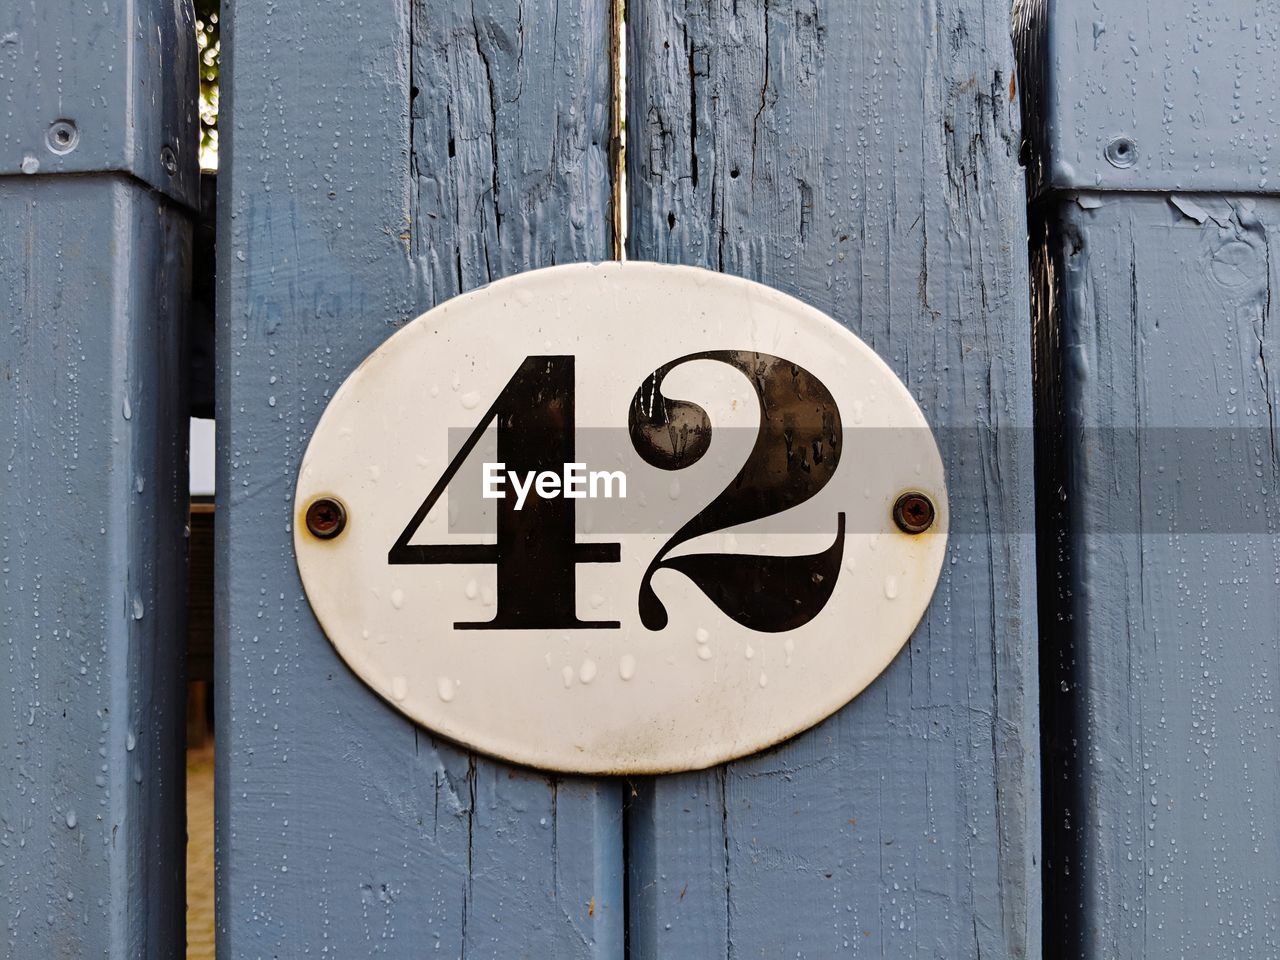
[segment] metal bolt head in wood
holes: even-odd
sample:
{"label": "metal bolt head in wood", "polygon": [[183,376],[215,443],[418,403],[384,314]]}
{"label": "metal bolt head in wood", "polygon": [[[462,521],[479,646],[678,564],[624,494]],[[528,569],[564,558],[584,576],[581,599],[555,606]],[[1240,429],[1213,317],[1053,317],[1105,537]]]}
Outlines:
{"label": "metal bolt head in wood", "polygon": [[333,539],[340,535],[345,528],[347,519],[345,509],[341,501],[331,497],[318,497],[308,505],[305,516],[306,527],[310,534],[318,539],[325,540]]}
{"label": "metal bolt head in wood", "polygon": [[904,533],[919,534],[931,528],[935,518],[935,509],[928,496],[922,493],[913,491],[902,494],[894,504],[893,515],[896,524]]}

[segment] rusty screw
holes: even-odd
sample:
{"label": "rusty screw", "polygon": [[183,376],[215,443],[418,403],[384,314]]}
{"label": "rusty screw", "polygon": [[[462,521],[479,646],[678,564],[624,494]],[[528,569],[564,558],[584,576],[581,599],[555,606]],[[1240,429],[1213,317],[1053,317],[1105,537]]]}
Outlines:
{"label": "rusty screw", "polygon": [[898,527],[905,533],[914,534],[922,533],[931,527],[935,519],[935,509],[931,500],[923,493],[912,491],[902,494],[896,501],[893,508],[893,518]]}
{"label": "rusty screw", "polygon": [[305,518],[308,531],[318,539],[327,540],[335,538],[344,530],[347,519],[345,508],[336,498],[322,497],[311,502],[307,508]]}

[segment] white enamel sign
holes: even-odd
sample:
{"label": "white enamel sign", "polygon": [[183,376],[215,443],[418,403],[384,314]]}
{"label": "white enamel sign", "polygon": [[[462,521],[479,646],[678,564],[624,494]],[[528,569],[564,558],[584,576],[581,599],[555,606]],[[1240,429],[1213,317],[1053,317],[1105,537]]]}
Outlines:
{"label": "white enamel sign", "polygon": [[751,282],[693,268],[631,262],[571,265],[526,273],[451,300],[400,329],[354,371],[327,405],[304,458],[295,494],[295,548],[308,599],[329,639],[349,666],[388,703],[434,732],[488,754],[541,768],[582,773],[644,773],[701,768],[767,747],[818,723],[864,689],[892,660],[919,621],[940,576],[948,517],[943,471],[935,441],[909,392],[872,350],[832,319],[788,296]]}

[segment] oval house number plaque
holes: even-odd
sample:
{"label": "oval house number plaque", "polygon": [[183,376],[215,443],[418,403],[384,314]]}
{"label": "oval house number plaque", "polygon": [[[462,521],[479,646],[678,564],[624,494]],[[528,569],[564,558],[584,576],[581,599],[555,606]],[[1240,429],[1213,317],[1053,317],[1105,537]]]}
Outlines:
{"label": "oval house number plaque", "polygon": [[822,313],[763,285],[693,268],[636,263],[563,266],[526,273],[451,300],[402,328],[353,372],[328,404],[302,462],[295,502],[295,552],[308,599],[332,644],[357,675],[397,710],[446,738],[510,761],[579,773],[653,773],[701,768],[767,747],[808,728],[843,706],[882,671],[908,639],[934,591],[944,555],[948,513],[941,458],[921,412],[902,383],[866,344]]}

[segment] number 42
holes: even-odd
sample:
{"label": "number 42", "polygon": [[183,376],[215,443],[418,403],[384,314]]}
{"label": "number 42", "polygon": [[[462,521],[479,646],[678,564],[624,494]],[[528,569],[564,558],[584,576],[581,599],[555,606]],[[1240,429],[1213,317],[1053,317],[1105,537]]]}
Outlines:
{"label": "number 42", "polygon": [[[651,585],[653,575],[662,568],[681,572],[727,615],[744,627],[768,633],[793,630],[816,618],[832,594],[842,565],[846,514],[838,512],[834,542],[820,553],[796,556],[707,553],[667,556],[675,547],[697,537],[784,512],[815,496],[833,476],[840,459],[842,436],[840,413],[828,389],[815,376],[791,361],[760,352],[719,350],[688,354],[662,366],[644,380],[632,398],[627,423],[632,444],[646,463],[663,470],[678,470],[697,462],[710,445],[711,427],[707,413],[694,403],[666,398],[660,388],[668,372],[689,361],[708,360],[727,364],[745,375],[754,388],[760,411],[760,427],[748,458],[725,489],[667,540],[648,563],[637,598],[641,622],[652,631],[668,625],[668,612]],[[494,564],[497,569],[497,610],[490,621],[454,623],[456,629],[618,629],[620,622],[580,620],[576,608],[576,564],[619,561],[619,543],[577,542],[574,531],[575,505],[569,498],[531,496],[517,512],[510,498],[497,501],[497,532],[495,544],[414,544],[409,542],[489,426],[497,422],[497,457],[512,471],[556,470],[574,461],[575,379],[573,355],[527,356],[509,380],[388,551],[389,564]]]}

